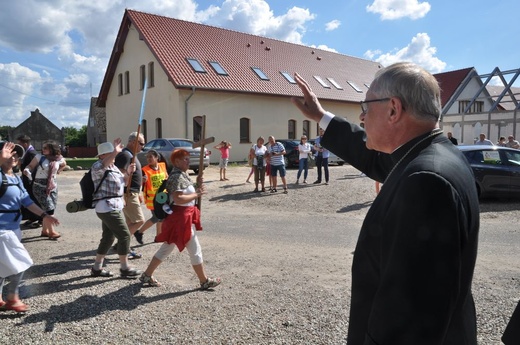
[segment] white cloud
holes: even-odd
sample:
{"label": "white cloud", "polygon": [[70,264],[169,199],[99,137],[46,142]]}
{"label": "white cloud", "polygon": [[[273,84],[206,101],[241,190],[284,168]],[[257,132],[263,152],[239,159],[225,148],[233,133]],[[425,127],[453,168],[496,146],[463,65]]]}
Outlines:
{"label": "white cloud", "polygon": [[447,64],[435,56],[437,49],[431,46],[430,37],[425,33],[418,33],[405,48],[396,49],[392,52],[383,54],[377,50],[376,51],[368,50],[364,55],[367,57],[380,63],[384,66],[387,66],[393,63],[403,61],[408,61],[416,63],[432,73],[437,73],[441,72],[445,69]]}
{"label": "white cloud", "polygon": [[17,63],[10,63],[8,64],[0,64],[0,107],[2,107],[3,116],[2,121],[4,125],[18,124],[27,116],[25,104],[40,86],[43,80],[39,73],[32,70]]}
{"label": "white cloud", "polygon": [[431,10],[431,5],[427,2],[420,2],[417,0],[375,0],[372,4],[366,7],[367,12],[379,14],[382,20],[393,20],[405,17],[415,20],[423,17]]}
{"label": "white cloud", "polygon": [[[0,15],[0,48],[3,54],[32,52],[31,60],[23,63],[1,65],[0,74],[0,103],[5,119],[4,124],[16,126],[37,107],[59,127],[72,125],[68,121],[81,125],[86,124],[91,96],[95,96],[99,91],[125,8],[218,26],[295,43],[301,44],[308,23],[316,17],[309,10],[295,6],[280,15],[275,15],[266,0],[219,0],[220,6],[212,5],[201,9],[195,0],[112,0],[91,0],[86,2],[55,0],[26,0],[21,1],[4,1]],[[324,46],[319,49],[334,50]]]}
{"label": "white cloud", "polygon": [[326,30],[327,31],[332,31],[338,28],[341,24],[342,23],[338,20],[333,20],[325,24]]}
{"label": "white cloud", "polygon": [[310,47],[317,48],[319,49],[328,51],[337,53],[337,50],[333,48],[329,47],[326,45],[310,45]]}
{"label": "white cloud", "polygon": [[268,3],[263,0],[225,0],[221,7],[211,7],[208,12],[204,12],[205,20],[206,24],[233,29],[241,32],[245,32],[257,35],[270,37],[294,43],[302,44],[302,37],[305,31],[305,23],[315,18],[315,15],[311,14],[309,10],[297,7],[293,7],[287,11],[284,15],[279,16],[275,16],[271,10]]}

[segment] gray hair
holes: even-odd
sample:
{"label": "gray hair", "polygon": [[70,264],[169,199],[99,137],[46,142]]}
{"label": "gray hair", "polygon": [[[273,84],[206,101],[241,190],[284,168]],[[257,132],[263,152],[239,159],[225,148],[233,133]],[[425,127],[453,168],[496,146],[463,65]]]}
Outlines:
{"label": "gray hair", "polygon": [[[128,138],[128,142],[132,142],[138,138],[138,134],[137,132],[134,132],[130,133],[130,134]],[[144,138],[143,134],[141,133],[139,133],[139,137],[143,137]]]}
{"label": "gray hair", "polygon": [[396,97],[400,99],[404,109],[419,119],[430,121],[433,117],[435,121],[439,121],[442,108],[440,95],[441,91],[438,82],[434,76],[419,66],[408,62],[399,62],[391,65],[377,72],[374,81],[371,83],[370,90],[379,97],[383,98],[390,97]]}

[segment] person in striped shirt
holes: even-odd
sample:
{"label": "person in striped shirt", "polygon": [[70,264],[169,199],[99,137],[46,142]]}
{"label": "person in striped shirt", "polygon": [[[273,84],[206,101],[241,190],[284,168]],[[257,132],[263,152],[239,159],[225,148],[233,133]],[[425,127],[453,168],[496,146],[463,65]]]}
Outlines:
{"label": "person in striped shirt", "polygon": [[285,153],[286,155],[285,147],[280,142],[276,142],[274,136],[269,136],[268,140],[269,144],[268,153],[270,157],[270,161],[272,182],[272,186],[271,193],[277,192],[277,176],[278,172],[279,172],[283,185],[284,190],[284,194],[287,194],[286,172],[284,158]]}

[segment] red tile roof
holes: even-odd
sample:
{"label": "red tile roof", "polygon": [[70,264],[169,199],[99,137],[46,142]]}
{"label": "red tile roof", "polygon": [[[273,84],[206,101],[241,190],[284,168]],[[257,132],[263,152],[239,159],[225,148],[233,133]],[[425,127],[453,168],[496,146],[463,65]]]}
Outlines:
{"label": "red tile roof", "polygon": [[441,99],[443,108],[447,104],[462,83],[474,69],[473,67],[459,70],[435,74],[434,76],[437,80],[441,88]]}
{"label": "red tile roof", "polygon": [[[356,102],[364,99],[367,88],[364,84],[370,84],[376,72],[382,67],[379,63],[319,49],[239,32],[126,9],[100,93],[98,105],[104,106],[108,92],[130,25],[134,26],[176,88],[193,88],[221,91],[287,96],[302,95],[296,84],[290,84],[279,72],[287,72],[292,75],[296,72],[306,79],[319,98],[341,101]],[[208,73],[196,73],[187,62],[186,58],[196,58],[203,66]],[[215,60],[228,72],[227,76],[218,75],[208,63]],[[269,77],[269,81],[261,80],[250,68],[259,67]],[[322,87],[312,76],[319,76],[330,85],[329,89]],[[332,78],[343,87],[342,91],[337,89],[325,78]],[[355,83],[363,92],[357,92],[347,84],[347,80]]]}

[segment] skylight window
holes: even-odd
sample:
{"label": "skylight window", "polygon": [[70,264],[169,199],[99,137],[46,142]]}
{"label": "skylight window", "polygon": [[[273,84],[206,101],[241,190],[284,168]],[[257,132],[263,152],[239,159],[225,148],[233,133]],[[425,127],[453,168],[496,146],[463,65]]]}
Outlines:
{"label": "skylight window", "polygon": [[222,75],[226,75],[227,77],[228,73],[226,71],[218,62],[214,61],[208,61],[212,68],[214,69],[217,74]]}
{"label": "skylight window", "polygon": [[206,73],[206,71],[204,68],[197,59],[189,58],[187,60],[193,69],[195,71],[201,73]]}
{"label": "skylight window", "polygon": [[329,86],[322,78],[318,76],[314,76],[315,79],[325,88],[330,88],[330,84]]}
{"label": "skylight window", "polygon": [[294,84],[296,84],[296,82],[291,75],[287,72],[280,72],[286,79],[289,83]]}
{"label": "skylight window", "polygon": [[327,78],[327,79],[336,89],[341,90],[343,89],[342,86],[341,86],[332,78]]}
{"label": "skylight window", "polygon": [[257,75],[260,79],[265,80],[270,80],[267,76],[261,69],[256,67],[252,67],[252,69]]}
{"label": "skylight window", "polygon": [[351,81],[347,81],[347,82],[356,92],[361,93],[363,92],[355,83]]}

